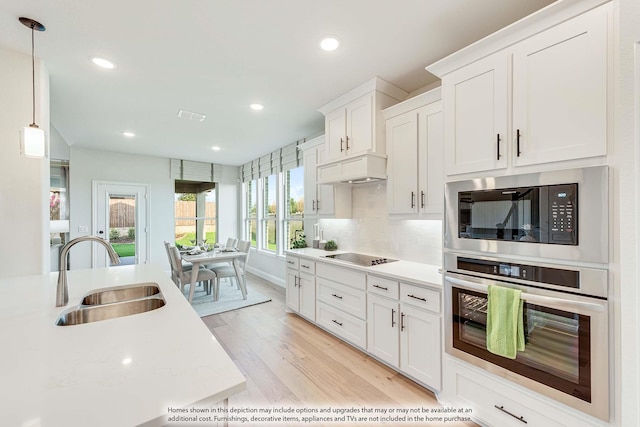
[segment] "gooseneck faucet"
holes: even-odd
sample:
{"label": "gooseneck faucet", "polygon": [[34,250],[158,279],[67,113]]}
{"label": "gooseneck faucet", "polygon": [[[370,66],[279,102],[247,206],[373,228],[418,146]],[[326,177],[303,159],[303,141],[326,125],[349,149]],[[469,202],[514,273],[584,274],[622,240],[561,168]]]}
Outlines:
{"label": "gooseneck faucet", "polygon": [[118,255],[110,244],[110,243],[103,239],[95,236],[83,236],[74,239],[65,244],[61,250],[60,255],[59,275],[58,276],[56,296],[56,307],[66,306],[68,302],[68,288],[66,270],[67,272],[67,258],[69,250],[76,244],[85,241],[92,241],[102,244],[107,250],[112,264],[119,264],[120,262]]}

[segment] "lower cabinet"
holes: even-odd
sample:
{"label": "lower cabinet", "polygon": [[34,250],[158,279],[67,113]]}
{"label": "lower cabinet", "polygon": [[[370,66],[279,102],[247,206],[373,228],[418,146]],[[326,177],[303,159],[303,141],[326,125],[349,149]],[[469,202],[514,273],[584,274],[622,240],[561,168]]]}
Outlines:
{"label": "lower cabinet", "polygon": [[287,256],[286,300],[286,304],[289,309],[311,320],[315,320],[316,308],[316,290],[315,267],[315,262],[302,258]]}
{"label": "lower cabinet", "polygon": [[439,292],[424,289],[420,287],[403,283],[400,284],[401,298],[385,295],[380,295],[380,279],[376,278],[369,281],[368,309],[368,333],[367,348],[368,352],[424,384],[436,390],[441,389],[441,322],[438,305],[435,313],[403,301],[403,297],[408,298],[415,298],[417,303],[426,305],[427,301],[422,295],[425,291],[435,295],[434,301],[439,302]]}

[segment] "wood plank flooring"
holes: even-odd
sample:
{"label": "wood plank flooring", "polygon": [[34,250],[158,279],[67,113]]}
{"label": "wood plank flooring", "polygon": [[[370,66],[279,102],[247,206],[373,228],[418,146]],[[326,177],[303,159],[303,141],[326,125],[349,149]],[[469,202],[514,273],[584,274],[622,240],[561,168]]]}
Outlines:
{"label": "wood plank flooring", "polygon": [[[414,408],[427,408],[440,406],[433,393],[353,347],[298,316],[285,311],[285,289],[248,274],[247,279],[249,290],[253,289],[272,298],[271,302],[206,317],[202,319],[218,340],[247,379],[247,390],[229,399],[229,407],[305,407],[324,408],[333,407]],[[394,423],[372,423],[357,422],[356,426],[377,425]],[[412,423],[412,425],[441,425],[424,423]],[[449,422],[446,426],[453,426],[457,424]],[[280,425],[301,425],[297,423]],[[471,423],[458,425],[476,425]],[[323,425],[316,423],[308,425]]]}

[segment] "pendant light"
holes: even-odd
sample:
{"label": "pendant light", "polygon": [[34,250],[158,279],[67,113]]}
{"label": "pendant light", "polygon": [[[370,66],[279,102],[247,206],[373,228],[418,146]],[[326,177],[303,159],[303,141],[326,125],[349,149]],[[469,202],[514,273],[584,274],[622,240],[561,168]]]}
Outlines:
{"label": "pendant light", "polygon": [[39,128],[35,121],[35,67],[34,44],[34,35],[35,31],[45,31],[45,26],[38,22],[30,18],[20,17],[19,20],[22,24],[31,29],[32,35],[31,45],[32,49],[32,112],[33,122],[29,125],[21,129],[21,138],[20,142],[21,146],[21,152],[24,156],[29,157],[43,158],[46,154],[45,134],[43,130]]}

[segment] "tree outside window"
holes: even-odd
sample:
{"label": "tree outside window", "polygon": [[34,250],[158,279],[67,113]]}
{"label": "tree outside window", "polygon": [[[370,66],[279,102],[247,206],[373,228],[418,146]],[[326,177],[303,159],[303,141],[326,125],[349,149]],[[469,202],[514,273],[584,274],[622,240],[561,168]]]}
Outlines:
{"label": "tree outside window", "polygon": [[284,190],[284,199],[286,202],[284,208],[285,213],[283,222],[284,238],[284,242],[285,249],[290,249],[292,240],[296,238],[296,230],[300,236],[304,231],[303,213],[304,211],[304,170],[302,166],[285,172],[283,177],[285,181]]}
{"label": "tree outside window", "polygon": [[217,229],[216,218],[216,193],[214,189],[196,193],[175,193],[174,201],[175,211],[175,244],[181,246],[193,246],[205,242],[211,244],[216,243],[216,233]]}
{"label": "tree outside window", "polygon": [[262,249],[275,252],[277,249],[277,231],[276,227],[277,209],[277,176],[274,174],[263,179],[263,208]]}

